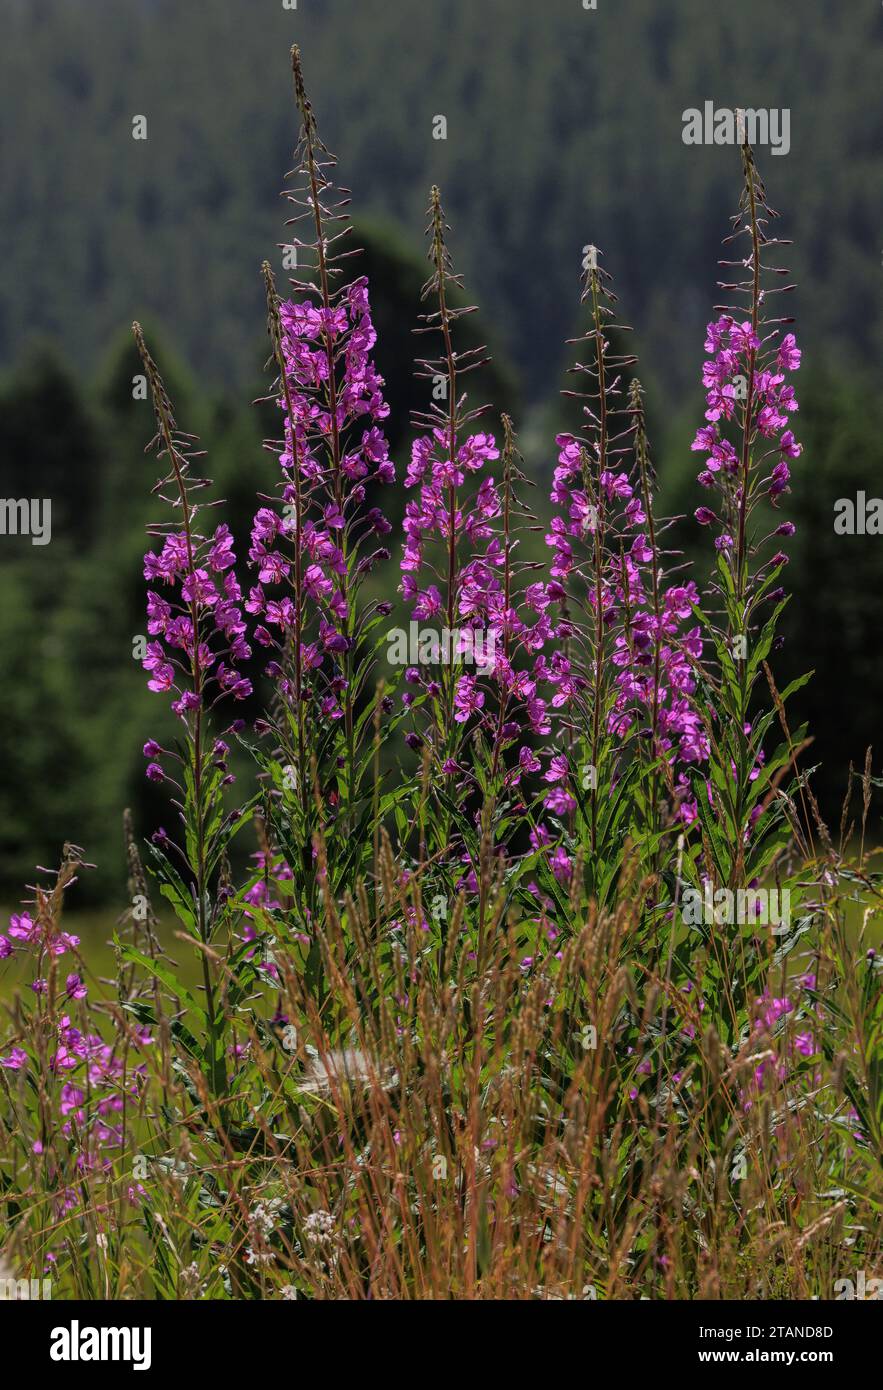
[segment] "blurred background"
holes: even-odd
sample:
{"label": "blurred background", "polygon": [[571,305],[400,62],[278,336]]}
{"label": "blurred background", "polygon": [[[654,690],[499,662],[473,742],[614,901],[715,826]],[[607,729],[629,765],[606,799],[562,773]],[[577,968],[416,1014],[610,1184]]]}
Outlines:
{"label": "blurred background", "polygon": [[[786,578],[793,595],[775,668],[780,683],[809,668],[817,675],[794,703],[816,737],[809,754],[823,806],[836,823],[848,770],[878,738],[883,672],[878,638],[883,590],[883,537],[833,535],[836,499],[883,493],[883,417],[878,390],[883,339],[883,109],[880,98],[883,10],[877,0],[742,0],[732,5],[680,0],[492,0],[210,0],[0,0],[0,497],[53,499],[51,546],[0,535],[0,900],[15,902],[38,864],[54,864],[67,837],[84,846],[97,867],[84,888],[95,902],[121,902],[125,877],[120,814],[130,804],[142,834],[169,817],[164,795],[144,782],[143,740],[169,732],[166,701],[149,693],[131,647],[145,628],[141,558],[155,468],[142,452],[153,431],[150,406],[132,397],[131,319],[142,319],[184,428],[200,434],[243,555],[256,493],[273,485],[274,463],[260,448],[274,421],[252,402],[265,388],[266,337],[260,262],[270,257],[281,280],[284,207],[278,196],[297,134],[287,50],[298,41],[323,139],[338,155],[365,258],[352,269],[369,275],[395,457],[409,454],[408,410],[426,397],[411,375],[429,185],[440,183],[472,316],[469,341],[488,341],[495,359],[480,392],[513,414],[541,513],[555,460],[554,434],[568,414],[558,395],[575,352],[564,341],[578,334],[582,247],[599,246],[640,357],[663,512],[687,515],[677,534],[705,582],[711,541],[690,518],[701,500],[690,443],[704,411],[700,377],[704,326],[719,299],[717,257],[741,188],[738,150],[682,143],[683,111],[704,104],[790,109],[789,153],[757,152],[798,289],[787,301],[803,353],[795,431],[805,445],[781,512],[799,523]],[[147,140],[132,140],[134,117],[146,118]],[[432,138],[443,115],[447,139]]]}

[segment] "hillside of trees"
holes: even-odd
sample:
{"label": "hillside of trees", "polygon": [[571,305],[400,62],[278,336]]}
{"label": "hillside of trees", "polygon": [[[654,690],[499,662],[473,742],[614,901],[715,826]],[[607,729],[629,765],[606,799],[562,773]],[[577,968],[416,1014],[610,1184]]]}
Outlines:
{"label": "hillside of trees", "polygon": [[[170,0],[3,0],[0,52],[0,192],[3,275],[0,290],[0,362],[11,363],[32,331],[52,334],[78,364],[97,364],[123,324],[155,315],[173,344],[208,380],[239,385],[252,366],[255,325],[261,321],[260,259],[283,239],[278,194],[296,133],[287,56],[291,41],[300,43],[314,106],[360,214],[392,222],[419,255],[429,186],[439,182],[458,241],[460,267],[522,376],[528,399],[537,400],[554,387],[573,318],[583,244],[596,243],[642,336],[645,368],[668,394],[695,387],[692,363],[707,313],[717,245],[739,181],[736,152],[682,143],[682,112],[705,102],[791,110],[788,157],[759,157],[774,207],[785,208],[805,347],[852,365],[880,355],[883,116],[879,95],[882,7],[810,0],[791,6],[753,0],[726,7],[703,0],[602,0],[590,11],[577,0],[445,0],[301,0],[293,11],[277,0],[204,0],[189,6]],[[147,118],[147,140],[131,138],[136,115]],[[433,139],[433,116],[447,120],[447,139]]]}
{"label": "hillside of trees", "polygon": [[[875,616],[883,586],[883,545],[878,537],[833,535],[835,499],[881,491],[883,420],[873,365],[881,359],[881,111],[878,95],[883,9],[819,0],[774,7],[756,0],[721,8],[700,0],[604,0],[587,12],[577,0],[450,0],[444,5],[354,0],[182,4],[164,0],[3,0],[0,52],[0,494],[53,497],[53,540],[48,550],[6,537],[0,550],[0,623],[5,717],[0,723],[0,895],[14,897],[36,862],[51,862],[71,828],[99,866],[92,891],[113,896],[124,877],[118,814],[132,803],[143,826],[157,821],[140,754],[145,730],[162,716],[130,651],[144,624],[141,562],[154,473],[142,453],[153,429],[148,405],[132,399],[131,319],[144,320],[186,428],[200,434],[243,555],[255,497],[270,475],[260,444],[273,427],[259,406],[265,339],[260,263],[285,238],[279,192],[296,131],[287,53],[299,41],[321,130],[353,195],[392,414],[390,436],[396,458],[408,457],[408,411],[423,400],[411,374],[423,263],[424,211],[431,182],[443,186],[457,267],[480,314],[466,321],[496,361],[475,394],[515,414],[538,509],[545,507],[557,428],[566,413],[557,396],[579,327],[579,279],[583,245],[601,247],[640,355],[663,511],[687,514],[677,536],[706,575],[707,541],[690,519],[699,501],[690,442],[702,415],[702,331],[715,301],[719,244],[739,195],[737,151],[682,143],[682,111],[705,101],[791,109],[791,150],[785,158],[758,151],[798,289],[788,300],[803,351],[798,432],[805,446],[786,505],[800,528],[787,578],[795,597],[786,620],[786,674],[814,668],[817,676],[794,703],[815,728],[819,792],[835,820],[849,762],[875,740],[883,686]],[[447,118],[447,140],[432,139],[434,116]],[[147,140],[132,140],[135,116],[147,118]]]}

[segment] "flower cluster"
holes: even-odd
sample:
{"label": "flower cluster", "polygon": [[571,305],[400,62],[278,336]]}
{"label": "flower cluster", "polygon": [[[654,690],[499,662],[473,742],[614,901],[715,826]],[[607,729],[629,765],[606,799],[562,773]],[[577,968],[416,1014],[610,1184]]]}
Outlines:
{"label": "flower cluster", "polygon": [[[251,695],[251,683],[236,667],[251,655],[240,605],[242,596],[234,571],[235,557],[230,527],[222,523],[208,537],[196,529],[201,507],[193,500],[195,493],[210,485],[208,478],[191,476],[191,465],[196,456],[193,436],[182,433],[176,422],[173,407],[158,369],[146,345],[141,325],[136,322],[132,329],[145,370],[156,417],[156,432],[152,445],[169,470],[153,489],[182,518],[181,523],[155,523],[148,528],[149,534],[162,540],[160,552],[150,551],[144,557],[144,576],[150,585],[147,597],[148,641],[142,663],[149,674],[148,687],[156,693],[174,692],[172,709],[185,725],[193,754],[194,786],[201,788],[203,756],[213,756],[203,746],[204,714],[226,694],[240,701]],[[164,775],[160,764],[150,761],[147,776],[158,781]]]}
{"label": "flower cluster", "polygon": [[370,504],[369,488],[394,481],[395,471],[379,422],[389,414],[382,393],[383,382],[372,366],[371,351],[377,338],[370,316],[367,281],[363,276],[345,288],[332,308],[304,301],[279,304],[280,345],[284,369],[276,400],[284,416],[284,443],[278,459],[282,473],[281,506],[262,506],[254,517],[249,558],[259,575],[244,606],[259,621],[254,634],[256,642],[276,653],[267,668],[289,700],[297,697],[289,672],[291,645],[296,642],[300,673],[318,672],[329,657],[332,671],[320,693],[320,711],[329,718],[341,717],[340,696],[346,685],[336,666],[354,642],[353,598],[358,582],[388,551],[381,547],[368,556],[360,553],[368,540],[388,534],[391,528],[379,507]]}
{"label": "flower cluster", "polygon": [[[272,923],[267,914],[284,912],[289,905],[286,895],[294,877],[292,870],[282,855],[263,848],[250,856],[256,863],[256,873],[253,881],[243,894],[243,902],[249,904],[243,910],[242,942],[255,943],[245,954],[251,960],[260,952],[260,968],[274,983],[279,981],[279,970],[272,957]],[[310,945],[310,939],[304,932],[295,930],[291,933],[292,939]]]}
{"label": "flower cluster", "polygon": [[[641,501],[627,473],[606,468],[599,471],[598,482],[601,499],[590,496],[591,481],[587,476],[587,443],[571,434],[559,434],[556,439],[558,450],[558,463],[554,473],[551,501],[565,512],[553,517],[546,542],[553,550],[551,573],[556,580],[566,581],[574,569],[576,561],[573,540],[577,537],[584,542],[597,531],[600,502],[611,508],[621,504],[623,528],[633,530],[646,524],[647,518]],[[609,584],[605,582],[602,604],[606,619],[612,605]],[[632,549],[646,544],[646,538],[637,534]]]}
{"label": "flower cluster", "polygon": [[[703,763],[708,755],[708,733],[692,699],[696,688],[695,665],[703,652],[698,624],[682,634],[681,625],[690,618],[700,595],[694,581],[664,587],[658,580],[659,556],[640,488],[624,470],[600,469],[595,489],[588,471],[586,443],[567,433],[557,436],[558,462],[553,478],[552,501],[562,510],[553,517],[546,543],[553,551],[551,570],[555,595],[575,576],[585,577],[585,598],[599,632],[604,634],[615,675],[613,696],[606,714],[607,731],[621,741],[632,729],[650,726],[656,755],[664,754],[671,764]],[[557,690],[552,704],[567,707],[588,686],[587,674],[559,652],[552,658],[547,675]],[[593,548],[600,525],[604,524],[605,546],[597,573],[586,574],[578,553],[581,544]],[[573,809],[571,795],[556,785],[546,800],[552,812]],[[559,784],[567,775],[567,759],[553,758],[546,780]],[[696,813],[690,798],[680,800],[679,815],[689,821]],[[686,776],[679,772],[679,795],[686,796]]]}
{"label": "flower cluster", "polygon": [[[137,1102],[146,1070],[144,1062],[131,1068],[120,1054],[120,1044],[108,1044],[99,1034],[84,1032],[73,1024],[69,1015],[65,1014],[56,1020],[54,1029],[55,1045],[49,1060],[49,1072],[58,1081],[56,1132],[67,1140],[78,1177],[96,1170],[110,1170],[113,1151],[123,1144],[123,1116],[127,1103]],[[0,1057],[0,1067],[12,1072],[22,1072],[36,1065],[23,1047],[13,1046],[7,1056]],[[141,1027],[129,1036],[127,1046],[139,1050],[152,1045],[153,1039],[147,1027]],[[60,1210],[68,1210],[79,1205],[80,1195],[76,1185],[60,1189]],[[81,999],[88,993],[77,975],[67,980],[67,997]],[[43,1139],[34,1142],[34,1152],[42,1155],[46,1146]],[[137,1190],[133,1186],[128,1193],[133,1199]]]}
{"label": "flower cluster", "polygon": [[242,594],[233,570],[235,559],[232,536],[227,524],[220,524],[210,538],[188,531],[167,533],[160,553],[147,552],[144,559],[144,578],[173,592],[167,595],[154,589],[148,589],[147,606],[149,641],[142,664],[150,674],[148,688],[157,693],[176,692],[172,706],[174,712],[186,721],[189,712],[210,706],[225,693],[240,701],[251,693],[251,684],[234,666],[251,656],[241,609]]}
{"label": "flower cluster", "polygon": [[[549,586],[538,581],[513,594],[507,509],[500,485],[486,468],[501,457],[493,434],[471,433],[459,447],[447,429],[437,426],[414,441],[405,486],[419,489],[419,497],[406,504],[401,589],[415,621],[440,624],[451,639],[450,659],[456,675],[449,693],[453,723],[486,728],[499,754],[522,738],[549,732],[547,701],[539,694],[539,683],[547,671],[540,651],[554,632],[551,620]],[[419,688],[433,703],[444,727],[444,690],[437,671],[422,672],[413,666],[406,671],[407,683]],[[504,780],[511,786],[539,765],[528,743],[521,745]],[[441,572],[426,549],[433,544],[446,559],[442,593],[437,584],[425,581],[424,571],[441,578]],[[460,770],[454,760],[442,767],[449,776]],[[408,707],[416,697],[408,691],[403,698]],[[471,474],[477,483],[463,491]]]}
{"label": "flower cluster", "polygon": [[[48,1066],[48,1075],[56,1080],[57,1124],[34,1143],[34,1153],[41,1155],[55,1132],[68,1140],[78,1175],[111,1165],[106,1150],[123,1144],[123,1130],[118,1118],[124,1111],[127,1097],[135,1100],[145,1067],[130,1068],[124,1058],[129,1048],[139,1050],[153,1043],[147,1027],[130,1030],[114,1044],[107,1044],[100,1035],[76,1028],[68,1014],[55,1012],[87,999],[88,990],[79,973],[68,972],[61,990],[40,974],[47,962],[53,975],[56,960],[79,946],[79,937],[59,929],[58,918],[62,893],[76,881],[80,852],[71,845],[51,893],[38,887],[32,909],[11,915],[7,936],[0,934],[0,959],[7,959],[17,951],[29,954],[34,964],[30,987],[39,1001],[35,1006],[42,1025],[42,1037],[53,1039],[47,1054],[40,1045],[32,1057],[26,1048],[16,1043],[0,1059],[0,1069],[18,1074]],[[80,1202],[77,1188],[61,1191],[62,1209],[66,1210]]]}
{"label": "flower cluster", "polygon": [[[774,996],[767,987],[754,1002],[754,1016],[750,1045],[757,1058],[750,1087],[739,1095],[746,1113],[762,1093],[768,1082],[774,1078],[780,1083],[788,1078],[793,1065],[816,1056],[819,1051],[811,1021],[805,1018],[806,1012],[814,1012],[820,1017],[818,1008],[794,1000],[788,995]],[[805,990],[812,991],[816,985],[815,975],[807,975],[795,982]],[[777,1051],[767,1050],[758,1052],[759,1044],[764,1041],[770,1042],[777,1039],[780,1044]],[[800,1032],[791,1027],[783,1037],[789,1016],[799,1017]]]}
{"label": "flower cluster", "polygon": [[[79,937],[56,929],[50,920],[33,919],[31,914],[26,911],[19,914],[11,914],[8,930],[8,936],[0,934],[0,960],[10,958],[14,953],[17,943],[23,948],[34,950],[40,955],[47,954],[51,956],[59,957],[78,946],[80,942]],[[71,975],[71,980],[80,978]]]}
{"label": "flower cluster", "polygon": [[[708,325],[704,347],[707,355],[701,376],[706,393],[705,424],[697,432],[690,449],[706,456],[697,480],[705,488],[721,487],[725,500],[723,517],[705,504],[694,513],[701,526],[718,522],[722,528],[714,543],[718,550],[730,550],[735,544],[733,519],[745,502],[765,495],[774,503],[789,487],[791,462],[803,452],[789,425],[789,416],[800,408],[792,385],[786,381],[786,374],[798,370],[802,356],[793,333],[786,333],[779,343],[775,333],[763,341],[749,320],[739,323],[726,312]],[[743,490],[751,483],[747,475],[752,449],[758,440],[770,442],[762,461],[772,464],[769,474],[758,482],[750,499],[743,499]],[[734,421],[741,424],[743,440],[742,454],[725,434],[727,424]],[[773,534],[787,536],[795,533],[793,523],[785,522]]]}
{"label": "flower cluster", "polygon": [[[49,1061],[50,1070],[60,1083],[57,1096],[57,1130],[69,1142],[78,1176],[97,1170],[110,1170],[113,1150],[123,1145],[123,1113],[128,1103],[137,1103],[146,1068],[144,1062],[128,1068],[115,1045],[108,1044],[97,1034],[81,1032],[67,1014],[57,1021],[55,1050]],[[33,1064],[24,1049],[15,1046],[7,1057],[0,1057],[0,1067],[20,1072]],[[60,1195],[60,1210],[70,1210],[80,1203],[80,1194],[77,1186],[68,1186]],[[147,1028],[141,1028],[129,1040],[129,1045],[139,1049],[152,1045],[153,1040]],[[43,1141],[37,1140],[34,1147],[36,1153],[43,1153]],[[136,1196],[134,1186],[129,1189],[130,1199]]]}

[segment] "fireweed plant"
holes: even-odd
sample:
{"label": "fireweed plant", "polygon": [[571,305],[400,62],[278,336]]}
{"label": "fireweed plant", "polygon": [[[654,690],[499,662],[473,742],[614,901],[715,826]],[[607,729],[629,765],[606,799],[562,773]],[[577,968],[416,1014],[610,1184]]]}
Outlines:
{"label": "fireweed plant", "polygon": [[639,381],[624,379],[638,359],[612,350],[610,335],[631,330],[613,322],[616,299],[595,254],[587,265],[582,300],[589,317],[589,330],[577,343],[586,345],[587,360],[571,369],[583,380],[585,390],[566,393],[581,401],[586,422],[582,436],[560,434],[552,497],[556,509],[546,541],[552,552],[550,592],[566,616],[558,631],[563,640],[548,662],[560,737],[544,778],[553,784],[544,807],[564,834],[555,856],[557,878],[579,885],[584,900],[606,901],[621,867],[624,831],[640,823],[648,865],[657,865],[661,843],[677,823],[689,823],[695,813],[684,768],[704,761],[709,749],[693,699],[696,688],[695,664],[703,652],[698,626],[682,631],[700,595],[693,581],[672,583],[665,566],[671,558],[659,543],[668,523],[658,524],[653,515],[652,475]]}
{"label": "fireweed plant", "polygon": [[[432,189],[429,227],[431,272],[422,297],[435,303],[416,332],[438,335],[441,356],[417,360],[417,376],[433,382],[433,399],[427,412],[419,415],[404,485],[417,495],[406,504],[400,587],[411,617],[427,635],[418,645],[419,666],[407,666],[402,701],[411,719],[405,742],[420,754],[422,772],[415,826],[418,875],[431,885],[442,939],[448,900],[459,891],[478,899],[480,957],[491,878],[503,875],[511,885],[518,881],[507,869],[506,851],[536,796],[527,781],[541,766],[532,743],[550,733],[543,648],[554,634],[549,587],[540,577],[528,582],[542,566],[518,556],[521,540],[537,523],[518,493],[527,482],[520,468],[512,420],[501,417],[502,438],[472,427],[489,407],[470,408],[462,379],[486,361],[484,346],[458,354],[455,345],[456,322],[472,309],[452,307],[451,290],[460,286],[446,241],[447,227],[437,187]],[[449,845],[452,852],[426,876],[427,845]],[[397,809],[397,826],[403,845],[409,844],[407,811]],[[459,861],[462,869],[452,881],[449,868]],[[489,470],[500,460],[500,478]]]}
{"label": "fireweed plant", "polygon": [[269,716],[255,727],[271,748],[258,755],[268,790],[267,819],[285,852],[284,867],[299,870],[287,883],[306,922],[314,912],[318,864],[313,835],[324,834],[326,863],[335,893],[363,867],[365,845],[372,849],[371,822],[387,812],[376,805],[366,780],[374,765],[372,704],[366,687],[371,675],[371,633],[392,608],[389,602],[362,603],[364,579],[391,554],[385,541],[392,529],[382,510],[382,494],[396,477],[381,424],[389,412],[370,356],[376,340],[364,277],[337,284],[350,257],[346,191],[333,185],[336,160],[321,142],[295,50],[293,62],[295,94],[303,129],[284,196],[294,210],[288,248],[307,277],[291,280],[295,298],[280,301],[269,264],[264,266],[273,365],[277,373],[273,396],[282,416],[283,442],[269,446],[278,460],[279,483],[255,515],[249,559],[257,581],[250,587],[245,607],[255,620],[254,642],[266,650],[276,696]]}
{"label": "fireweed plant", "polygon": [[[750,148],[742,147],[743,191],[725,254],[726,296],[707,329],[697,521],[715,534],[713,577],[703,591],[682,563],[671,519],[660,517],[642,397],[607,273],[591,258],[581,288],[586,327],[575,366],[583,429],[558,436],[545,563],[528,557],[533,518],[513,422],[469,401],[462,383],[485,350],[457,351],[460,297],[439,190],[431,191],[428,280],[417,330],[437,346],[416,363],[430,402],[415,421],[402,537],[384,516],[393,481],[367,282],[349,269],[347,208],[292,51],[300,135],[288,197],[298,276],[284,294],[264,263],[272,388],[280,423],[243,566],[209,492],[194,438],[183,433],[140,328],[134,328],[153,404],[161,506],[146,559],[149,688],[169,705],[177,735],[144,743],[147,776],[168,791],[168,815],[141,852],[126,818],[129,903],[114,938],[115,978],[98,979],[62,920],[63,899],[87,864],[71,844],[0,935],[0,959],[17,980],[0,1036],[0,1264],[4,1278],[53,1278],[54,1296],[198,1298],[573,1298],[833,1296],[835,1280],[880,1270],[879,1208],[883,1197],[883,1010],[878,959],[863,938],[879,919],[881,877],[864,843],[873,777],[869,755],[861,776],[861,833],[854,851],[849,794],[837,838],[826,829],[798,759],[809,739],[789,723],[774,673],[790,472],[802,457],[794,426],[800,349],[779,305],[772,217]],[[391,658],[395,589],[419,634],[417,657]],[[233,838],[254,832],[253,871],[240,873]],[[763,911],[772,887],[791,905],[770,922]]]}

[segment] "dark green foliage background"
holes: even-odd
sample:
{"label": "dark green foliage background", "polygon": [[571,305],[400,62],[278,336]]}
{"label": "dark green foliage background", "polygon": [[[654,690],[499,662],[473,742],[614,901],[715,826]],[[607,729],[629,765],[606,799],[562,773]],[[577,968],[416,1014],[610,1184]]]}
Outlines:
{"label": "dark green foliage background", "polygon": [[[273,483],[272,461],[260,449],[273,415],[248,403],[260,393],[265,334],[259,263],[284,237],[278,193],[296,135],[286,53],[298,41],[324,139],[341,157],[341,180],[353,190],[390,399],[393,450],[407,456],[407,411],[424,403],[426,386],[410,378],[429,184],[440,182],[469,299],[480,304],[472,341],[491,340],[497,370],[476,384],[476,397],[515,411],[528,470],[547,496],[563,371],[573,358],[582,245],[601,247],[640,355],[664,510],[692,512],[699,500],[689,442],[703,411],[699,372],[704,324],[716,299],[718,245],[739,192],[736,151],[682,144],[682,110],[703,104],[791,108],[791,152],[783,159],[758,151],[799,291],[787,300],[804,352],[797,433],[806,445],[782,512],[796,518],[780,680],[814,666],[816,679],[793,703],[814,729],[822,795],[833,816],[847,768],[876,737],[883,676],[878,637],[883,538],[833,536],[835,499],[883,490],[879,381],[883,232],[883,112],[879,99],[883,11],[873,0],[716,4],[703,0],[602,0],[589,12],[576,0],[300,0],[295,12],[275,0],[1,0],[0,19],[0,496],[53,498],[52,546],[0,537],[0,653],[4,669],[0,740],[0,892],[12,900],[36,863],[52,862],[65,836],[83,844],[100,865],[91,889],[113,897],[123,884],[118,812],[131,800],[145,832],[168,814],[165,799],[144,786],[141,742],[163,728],[163,702],[148,694],[130,650],[145,627],[140,562],[153,468],[141,455],[152,428],[149,407],[130,396],[135,360],[126,333],[133,316],[144,320],[185,428],[201,433],[243,551],[255,492]],[[688,522],[680,534],[707,572],[707,540]],[[148,141],[131,140],[133,115],[148,117]],[[447,116],[448,140],[431,139],[433,115]]]}

